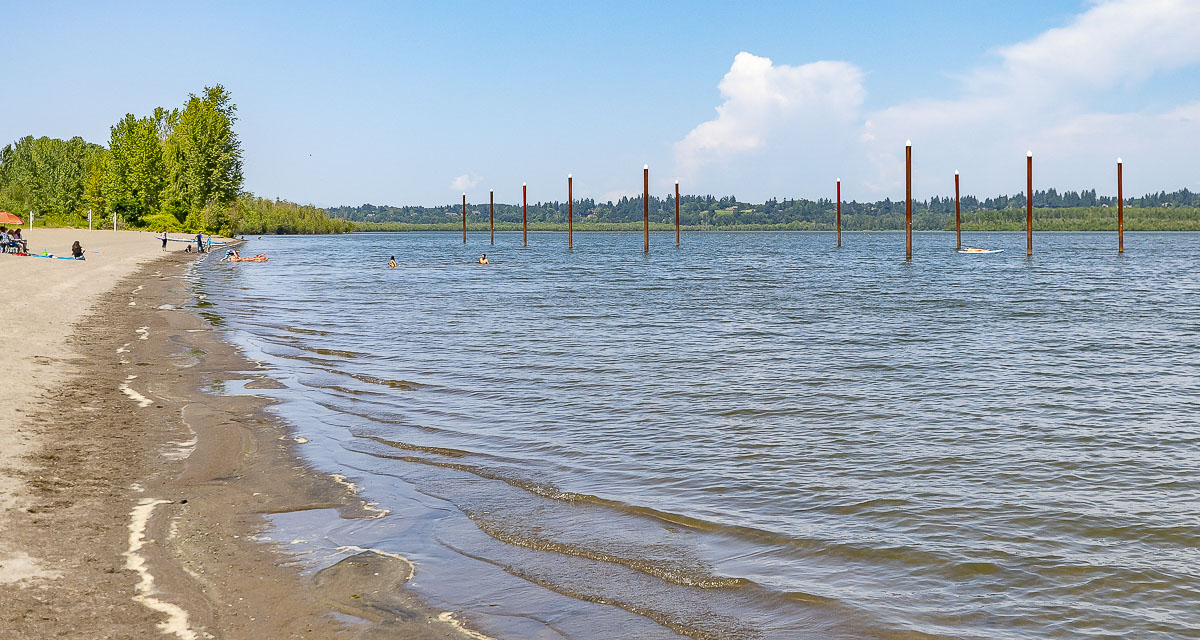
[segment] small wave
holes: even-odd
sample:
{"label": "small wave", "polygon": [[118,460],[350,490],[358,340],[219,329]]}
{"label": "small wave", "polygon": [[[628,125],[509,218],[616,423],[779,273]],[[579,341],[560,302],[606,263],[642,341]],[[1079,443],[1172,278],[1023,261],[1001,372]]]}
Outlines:
{"label": "small wave", "polygon": [[327,355],[350,359],[360,357],[362,357],[364,354],[351,351],[323,348],[314,348],[300,347],[311,351],[320,355]]}
{"label": "small wave", "polygon": [[751,640],[761,637],[761,633],[730,616],[706,612],[701,623],[691,622],[657,608],[636,604],[627,598],[615,597],[609,594],[572,588],[544,577],[530,570],[498,562],[489,558],[470,553],[442,540],[446,547],[466,557],[496,566],[513,575],[556,593],[579,600],[615,606],[658,623],[680,635],[696,640]]}
{"label": "small wave", "polygon": [[676,566],[666,563],[608,553],[572,544],[527,534],[517,534],[504,530],[499,524],[482,517],[478,513],[467,512],[466,515],[474,521],[481,531],[501,542],[539,551],[546,551],[614,564],[618,564],[676,585],[706,589],[728,589],[744,587],[754,583],[744,578],[715,576],[704,573],[698,569]]}
{"label": "small wave", "polygon": [[344,374],[362,382],[408,391],[415,390],[426,386],[418,383],[402,380],[394,380],[381,378],[362,374],[347,373]]}
{"label": "small wave", "polygon": [[456,449],[415,445],[396,441],[389,440],[375,436],[361,436],[366,439],[391,447],[403,450],[426,452],[444,456],[458,458],[470,455],[470,452]]}

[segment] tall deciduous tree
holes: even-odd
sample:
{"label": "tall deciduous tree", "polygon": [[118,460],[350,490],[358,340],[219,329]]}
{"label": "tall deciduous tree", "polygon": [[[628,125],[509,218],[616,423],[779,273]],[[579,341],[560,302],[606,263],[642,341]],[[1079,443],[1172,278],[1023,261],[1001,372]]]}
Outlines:
{"label": "tall deciduous tree", "polygon": [[136,226],[142,218],[158,211],[166,183],[162,144],[159,137],[159,119],[148,117],[138,118],[128,113],[123,119],[111,128],[110,149],[103,189],[103,195],[110,210],[119,213],[131,224]]}
{"label": "tall deciduous tree", "polygon": [[164,156],[169,181],[164,196],[164,208],[178,215],[182,211],[194,219],[204,218],[205,207],[225,208],[236,200],[243,184],[243,168],[240,143],[233,128],[236,118],[236,107],[231,100],[231,95],[223,86],[205,87],[201,97],[192,93],[182,109],[172,110],[164,119],[168,132],[164,140]]}

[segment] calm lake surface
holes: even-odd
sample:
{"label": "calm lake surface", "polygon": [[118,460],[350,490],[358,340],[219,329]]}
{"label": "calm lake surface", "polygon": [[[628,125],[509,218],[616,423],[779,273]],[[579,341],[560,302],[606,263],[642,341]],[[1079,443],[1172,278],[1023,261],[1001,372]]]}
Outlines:
{"label": "calm lake surface", "polygon": [[[1024,233],[964,233],[964,244],[1006,249],[994,255],[957,255],[952,233],[916,233],[911,264],[900,233],[845,233],[839,250],[831,233],[688,233],[676,250],[673,234],[653,233],[648,256],[639,233],[577,234],[571,251],[564,235],[498,233],[493,247],[485,234],[419,233],[251,239],[244,253],[269,253],[268,264],[209,265],[197,285],[236,342],[286,388],[259,392],[282,400],[274,409],[310,441],[299,449],[319,470],[343,474],[387,516],[347,520],[325,511],[277,516],[275,535],[327,565],[355,546],[400,554],[418,563],[413,588],[427,600],[496,638],[992,638],[1200,638],[1200,234],[1126,234],[1126,255],[1117,256],[1115,233],[1046,233],[1035,236],[1035,257],[1026,258]],[[493,265],[472,264],[485,250]]]}

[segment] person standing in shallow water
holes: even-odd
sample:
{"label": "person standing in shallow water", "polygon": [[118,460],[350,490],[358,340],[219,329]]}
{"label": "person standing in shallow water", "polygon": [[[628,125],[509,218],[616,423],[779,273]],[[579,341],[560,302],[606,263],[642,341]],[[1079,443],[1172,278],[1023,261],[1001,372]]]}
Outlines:
{"label": "person standing in shallow water", "polygon": [[490,264],[490,262],[487,257],[486,254],[482,254],[480,259],[478,261],[479,264]]}
{"label": "person standing in shallow water", "polygon": [[391,257],[388,264],[389,268],[395,269],[397,265],[396,261],[394,256],[391,256]]}

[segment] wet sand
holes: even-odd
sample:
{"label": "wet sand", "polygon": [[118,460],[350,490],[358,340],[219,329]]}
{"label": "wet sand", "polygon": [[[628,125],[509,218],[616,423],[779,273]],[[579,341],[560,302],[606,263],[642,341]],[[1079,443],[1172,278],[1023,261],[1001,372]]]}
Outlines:
{"label": "wet sand", "polygon": [[108,243],[81,240],[87,248],[108,247],[84,264],[0,255],[0,278],[30,294],[3,313],[6,341],[19,337],[23,346],[10,366],[4,413],[0,414],[0,437],[6,443],[0,473],[0,638],[289,638],[469,638],[451,615],[426,607],[403,587],[415,569],[405,558],[365,551],[303,576],[299,568],[328,562],[288,555],[285,548],[254,540],[266,527],[263,515],[315,508],[337,509],[343,518],[371,517],[375,514],[341,482],[309,470],[296,458],[287,426],[265,411],[265,399],[210,393],[224,382],[250,379],[249,387],[272,384],[186,304],[192,299],[182,275],[195,258],[176,250],[164,256],[150,234],[117,235]]}

